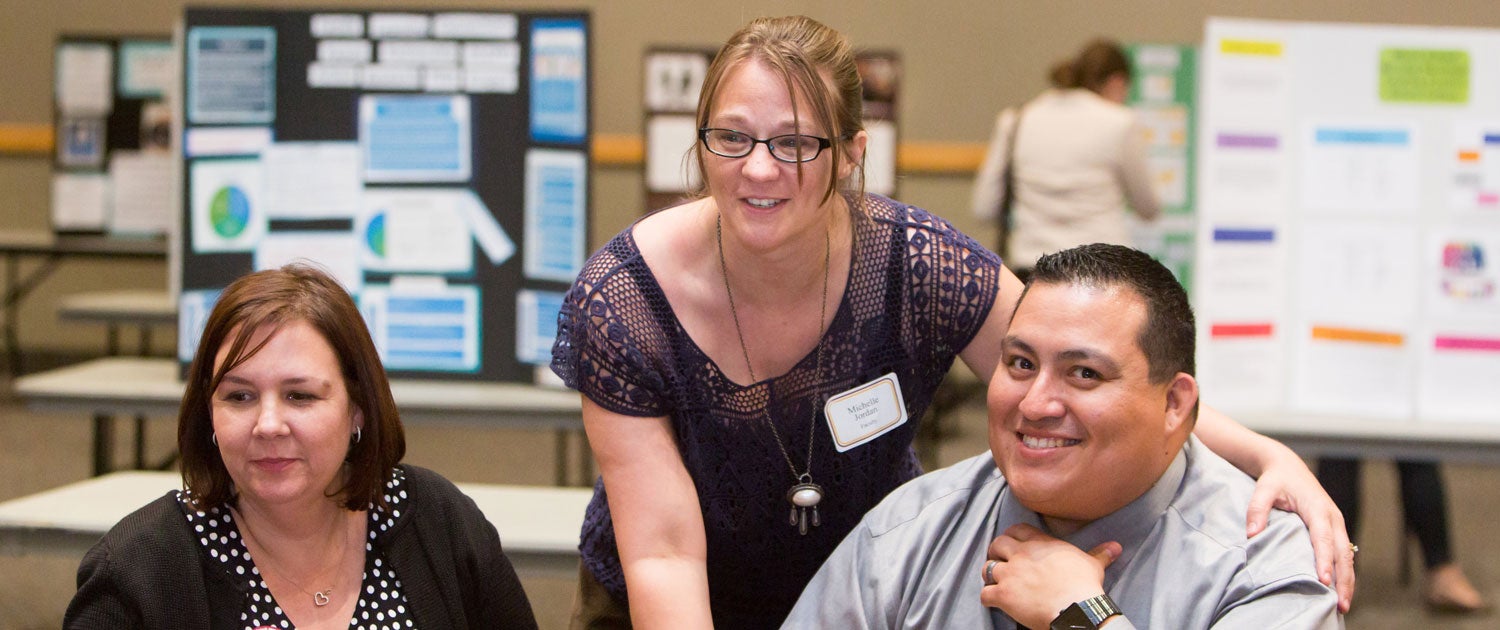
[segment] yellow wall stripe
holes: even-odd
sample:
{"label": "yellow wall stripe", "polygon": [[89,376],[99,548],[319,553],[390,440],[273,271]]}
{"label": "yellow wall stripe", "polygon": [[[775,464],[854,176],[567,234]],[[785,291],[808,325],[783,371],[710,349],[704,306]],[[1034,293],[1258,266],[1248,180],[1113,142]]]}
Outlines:
{"label": "yellow wall stripe", "polygon": [[50,156],[54,146],[53,133],[53,126],[44,124],[10,124],[0,123],[0,155],[27,155]]}

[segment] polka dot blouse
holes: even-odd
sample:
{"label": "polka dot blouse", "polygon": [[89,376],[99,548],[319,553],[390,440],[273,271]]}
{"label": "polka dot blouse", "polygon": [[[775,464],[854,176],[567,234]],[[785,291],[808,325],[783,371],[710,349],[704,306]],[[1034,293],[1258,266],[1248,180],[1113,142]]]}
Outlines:
{"label": "polka dot blouse", "polygon": [[[222,506],[199,512],[188,503],[186,493],[178,491],[178,503],[199,540],[201,552],[235,577],[246,581],[249,593],[240,617],[244,630],[271,629],[290,629],[294,627],[272,596],[242,539],[230,511]],[[374,546],[396,521],[408,492],[403,488],[404,472],[397,468],[385,491],[386,508],[370,507],[364,570],[360,588],[360,597],[350,621],[350,628],[362,630],[402,630],[416,627],[400,581],[382,555]]]}

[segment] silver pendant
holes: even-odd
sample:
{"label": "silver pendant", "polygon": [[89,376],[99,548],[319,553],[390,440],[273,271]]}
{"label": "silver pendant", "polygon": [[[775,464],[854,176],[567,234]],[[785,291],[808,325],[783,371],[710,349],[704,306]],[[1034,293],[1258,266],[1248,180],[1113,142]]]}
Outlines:
{"label": "silver pendant", "polygon": [[[314,602],[317,607],[321,607],[325,606],[330,602],[330,598],[322,591],[314,592]],[[332,588],[328,590],[331,592]]]}
{"label": "silver pendant", "polygon": [[[804,474],[799,479],[799,483],[791,487],[787,494],[787,499],[792,505],[789,514],[789,524],[798,528],[800,535],[806,535],[809,530],[809,521],[812,527],[820,527],[820,517],[817,507],[824,495],[823,489],[819,485],[812,483],[810,475]],[[809,519],[809,510],[811,514]]]}

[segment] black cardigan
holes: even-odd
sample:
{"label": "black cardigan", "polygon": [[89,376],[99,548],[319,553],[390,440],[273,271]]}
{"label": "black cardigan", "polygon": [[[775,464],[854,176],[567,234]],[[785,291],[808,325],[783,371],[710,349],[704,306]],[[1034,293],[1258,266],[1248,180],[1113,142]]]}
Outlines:
{"label": "black cardigan", "polygon": [[[78,591],[66,610],[64,629],[231,629],[241,627],[240,613],[247,609],[245,584],[204,557],[172,491],[134,512],[113,527],[84,557],[77,575]],[[470,628],[537,628],[534,615],[514,569],[503,552],[497,532],[473,501],[443,477],[424,468],[402,465],[409,494],[394,526],[381,539],[380,549],[403,584],[412,615],[421,630],[466,630]]]}

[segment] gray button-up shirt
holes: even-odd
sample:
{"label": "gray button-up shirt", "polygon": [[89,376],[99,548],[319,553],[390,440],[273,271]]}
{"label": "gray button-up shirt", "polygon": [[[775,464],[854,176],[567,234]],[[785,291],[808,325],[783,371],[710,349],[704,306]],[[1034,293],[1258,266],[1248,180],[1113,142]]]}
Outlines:
{"label": "gray button-up shirt", "polygon": [[[1123,545],[1123,554],[1105,571],[1104,588],[1124,613],[1107,624],[1110,630],[1136,628],[1343,628],[1335,591],[1317,581],[1312,545],[1304,525],[1295,515],[1273,510],[1266,530],[1247,541],[1244,526],[1254,481],[1192,438],[1151,490],[1123,508],[1087,525],[1063,539],[1085,551],[1111,539]],[[895,490],[848,535],[808,585],[782,628],[1017,628],[1008,615],[980,604],[981,574],[989,543],[1012,525],[1025,522],[1047,531],[1038,515],[1022,506],[1012,495],[988,452],[913,480]]]}

